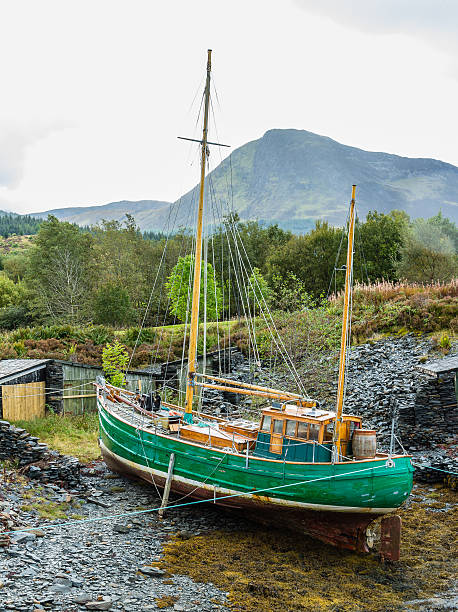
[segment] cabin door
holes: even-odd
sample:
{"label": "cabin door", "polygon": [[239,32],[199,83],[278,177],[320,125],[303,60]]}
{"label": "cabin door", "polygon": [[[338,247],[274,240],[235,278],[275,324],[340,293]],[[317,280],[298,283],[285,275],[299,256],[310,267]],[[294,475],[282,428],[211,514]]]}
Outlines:
{"label": "cabin door", "polygon": [[283,439],[283,425],[284,421],[279,419],[273,419],[272,430],[270,444],[270,453],[280,454],[282,453]]}
{"label": "cabin door", "polygon": [[272,433],[270,447],[270,452],[273,453],[281,454],[282,450],[282,444],[283,438],[281,435],[273,434]]}

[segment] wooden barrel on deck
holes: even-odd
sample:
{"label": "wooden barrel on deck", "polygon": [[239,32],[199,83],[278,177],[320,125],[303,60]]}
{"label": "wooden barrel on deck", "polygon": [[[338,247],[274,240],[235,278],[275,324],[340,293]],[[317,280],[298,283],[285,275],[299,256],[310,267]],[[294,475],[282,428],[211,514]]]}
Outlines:
{"label": "wooden barrel on deck", "polygon": [[354,459],[367,459],[374,458],[376,454],[376,431],[374,430],[355,429],[352,440],[352,448]]}

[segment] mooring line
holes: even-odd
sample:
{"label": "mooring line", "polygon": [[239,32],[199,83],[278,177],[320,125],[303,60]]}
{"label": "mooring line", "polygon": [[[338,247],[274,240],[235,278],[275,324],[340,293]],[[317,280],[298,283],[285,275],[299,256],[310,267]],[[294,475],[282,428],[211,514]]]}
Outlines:
{"label": "mooring line", "polygon": [[443,472],[449,474],[453,475],[458,476],[458,472],[454,472],[435,467],[431,466],[418,464],[412,464],[414,463],[411,464],[415,466],[414,467],[425,469],[431,469]]}

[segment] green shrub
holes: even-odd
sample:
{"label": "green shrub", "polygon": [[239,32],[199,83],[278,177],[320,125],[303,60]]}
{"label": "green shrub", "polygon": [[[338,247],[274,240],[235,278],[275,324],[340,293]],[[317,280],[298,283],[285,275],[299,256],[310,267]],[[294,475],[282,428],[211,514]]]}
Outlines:
{"label": "green shrub", "polygon": [[141,329],[141,331],[139,327],[131,327],[122,332],[121,337],[125,344],[131,347],[142,344],[151,344],[155,341],[157,334],[156,330],[154,328],[148,327]]}
{"label": "green shrub", "polygon": [[116,340],[113,344],[107,344],[103,350],[102,357],[103,370],[108,381],[109,382],[116,387],[125,387],[126,381],[123,371],[126,369],[128,361],[128,353],[125,347]]}
{"label": "green shrub", "polygon": [[87,329],[85,334],[87,338],[93,342],[93,344],[98,345],[105,344],[109,342],[113,339],[114,335],[113,330],[102,325],[98,325]]}

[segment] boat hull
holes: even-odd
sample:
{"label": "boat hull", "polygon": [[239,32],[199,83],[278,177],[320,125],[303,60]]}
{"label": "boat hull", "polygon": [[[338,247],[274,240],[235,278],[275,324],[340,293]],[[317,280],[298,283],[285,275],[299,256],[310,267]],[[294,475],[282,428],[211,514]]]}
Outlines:
{"label": "boat hull", "polygon": [[111,412],[100,401],[99,406],[100,429],[100,445],[103,457],[108,466],[116,471],[140,478],[159,488],[164,488],[171,453],[176,454],[171,490],[184,498],[169,505],[206,501],[237,510],[243,510],[244,515],[262,522],[274,521],[277,526],[284,526],[311,535],[331,544],[358,551],[368,551],[365,535],[367,526],[380,515],[394,512],[407,497],[412,486],[412,468],[408,457],[394,457],[394,466],[388,467],[385,460],[363,461],[338,464],[308,464],[266,460],[204,447],[166,435],[157,434],[136,427]]}

